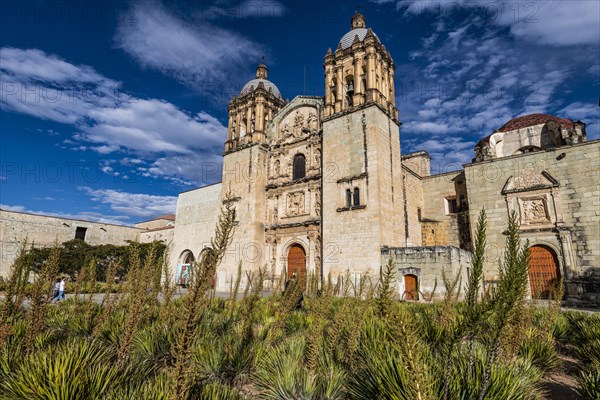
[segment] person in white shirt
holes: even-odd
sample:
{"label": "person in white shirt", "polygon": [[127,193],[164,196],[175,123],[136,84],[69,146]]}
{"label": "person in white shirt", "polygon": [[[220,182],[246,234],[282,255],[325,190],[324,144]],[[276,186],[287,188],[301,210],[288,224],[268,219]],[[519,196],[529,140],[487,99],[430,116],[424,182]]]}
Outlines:
{"label": "person in white shirt", "polygon": [[58,296],[60,288],[60,279],[57,279],[54,285],[53,286],[50,298],[51,301],[55,299]]}
{"label": "person in white shirt", "polygon": [[58,294],[54,300],[54,303],[56,303],[60,301],[61,299],[64,300],[65,300],[65,296],[64,294],[65,290],[65,286],[66,282],[65,278],[63,277],[59,284],[59,290]]}

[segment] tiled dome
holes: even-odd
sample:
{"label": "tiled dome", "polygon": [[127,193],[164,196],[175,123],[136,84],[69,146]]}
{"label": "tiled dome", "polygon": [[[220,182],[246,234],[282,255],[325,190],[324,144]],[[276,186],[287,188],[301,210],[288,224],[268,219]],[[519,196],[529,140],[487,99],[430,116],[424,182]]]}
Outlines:
{"label": "tiled dome", "polygon": [[[368,28],[355,28],[345,34],[340,41],[341,48],[344,49],[351,47],[353,43],[356,36],[360,39],[358,40],[363,41],[368,32]],[[374,34],[376,38],[378,36]]]}
{"label": "tiled dome", "polygon": [[276,97],[281,98],[281,95],[278,89],[274,83],[268,80],[264,79],[256,79],[252,79],[252,80],[245,84],[240,93],[240,96],[243,96],[247,94],[256,89],[261,82],[264,84],[265,90],[269,91],[270,88]]}

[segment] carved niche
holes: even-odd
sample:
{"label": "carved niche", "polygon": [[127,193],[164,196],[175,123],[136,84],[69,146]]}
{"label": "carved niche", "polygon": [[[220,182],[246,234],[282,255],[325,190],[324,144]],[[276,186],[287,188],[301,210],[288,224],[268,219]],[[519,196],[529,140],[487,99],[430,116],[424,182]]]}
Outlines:
{"label": "carved niche", "polygon": [[551,176],[546,170],[539,173],[532,171],[526,171],[518,176],[508,178],[502,190],[502,194],[506,196],[507,205],[510,212],[516,211],[520,217],[520,223],[523,228],[543,228],[558,223],[562,223],[562,217],[558,200],[558,181]]}
{"label": "carved niche", "polygon": [[550,222],[550,218],[548,210],[546,198],[541,196],[540,197],[524,198],[519,198],[520,211],[522,222],[527,224],[546,223]]}
{"label": "carved niche", "polygon": [[319,123],[316,108],[308,106],[301,106],[292,111],[287,115],[283,119],[279,124],[279,134],[277,138],[277,143],[284,143],[291,142],[302,139],[310,134],[318,131],[319,127]]}
{"label": "carved niche", "polygon": [[305,196],[304,191],[299,191],[297,192],[289,193],[287,199],[287,212],[288,216],[292,216],[301,215],[305,213]]}

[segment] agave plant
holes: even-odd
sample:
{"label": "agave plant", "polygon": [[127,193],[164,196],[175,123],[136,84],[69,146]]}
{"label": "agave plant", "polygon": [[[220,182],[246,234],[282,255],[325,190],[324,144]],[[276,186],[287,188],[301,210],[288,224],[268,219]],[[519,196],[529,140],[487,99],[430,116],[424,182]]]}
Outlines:
{"label": "agave plant", "polygon": [[7,378],[0,383],[0,387],[6,399],[58,399],[64,400],[89,399],[100,399],[108,390],[110,385],[120,385],[125,383],[127,378],[112,362],[110,352],[98,342],[75,340],[65,342],[49,350],[37,352],[28,356],[20,363],[20,367],[9,374]]}
{"label": "agave plant", "polygon": [[600,399],[600,368],[592,368],[591,371],[585,372],[581,372],[578,378],[579,387],[577,390],[578,394],[585,400],[596,400]]}
{"label": "agave plant", "polygon": [[253,375],[252,380],[260,392],[260,398],[275,400],[300,399],[328,400],[343,399],[344,375],[334,368],[328,369],[330,374],[320,374],[321,370],[317,371],[310,370],[304,366],[305,342],[301,336],[293,336],[280,345],[265,353],[260,361],[256,371]]}
{"label": "agave plant", "polygon": [[533,365],[539,368],[543,371],[554,369],[560,364],[560,360],[557,355],[554,342],[552,337],[546,338],[534,337],[530,336],[521,343],[519,349],[519,356],[528,361]]}

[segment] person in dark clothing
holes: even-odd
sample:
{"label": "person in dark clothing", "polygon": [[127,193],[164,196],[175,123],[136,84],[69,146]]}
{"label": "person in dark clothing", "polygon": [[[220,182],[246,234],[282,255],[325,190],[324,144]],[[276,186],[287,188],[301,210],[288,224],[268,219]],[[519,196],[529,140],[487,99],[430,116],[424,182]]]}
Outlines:
{"label": "person in dark clothing", "polygon": [[296,273],[293,273],[290,279],[287,280],[284,287],[283,296],[285,297],[294,296],[298,296],[294,306],[294,310],[300,310],[303,308],[303,304],[304,300],[302,288],[299,287],[300,284],[298,280]]}

